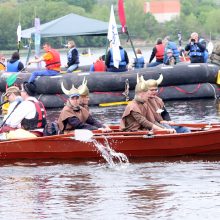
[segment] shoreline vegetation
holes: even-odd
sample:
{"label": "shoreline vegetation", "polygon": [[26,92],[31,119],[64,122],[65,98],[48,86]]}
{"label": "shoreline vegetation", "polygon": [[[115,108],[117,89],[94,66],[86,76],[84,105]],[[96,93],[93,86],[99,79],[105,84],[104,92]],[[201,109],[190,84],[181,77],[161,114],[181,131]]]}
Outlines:
{"label": "shoreline vegetation", "polygon": [[[158,37],[163,38],[168,35],[171,36],[172,41],[178,42],[177,34],[181,32],[183,41],[187,42],[191,33],[196,32],[208,42],[210,39],[215,40],[220,39],[220,29],[218,22],[220,19],[220,4],[217,3],[217,0],[200,0],[198,5],[198,1],[181,1],[181,10],[179,16],[175,17],[170,21],[164,21],[163,23],[159,23],[151,13],[144,13],[143,7],[144,7],[145,0],[136,1],[132,0],[124,0],[126,19],[126,26],[128,27],[129,33],[135,47],[147,46],[150,44],[154,44]],[[107,22],[109,22],[110,8],[113,3],[115,11],[116,23],[120,24],[117,11],[117,0],[106,0],[105,4],[103,4],[103,0],[85,0],[81,1],[71,0],[56,0],[52,1],[40,0],[36,1],[30,0],[14,1],[16,0],[2,0],[0,3],[0,26],[4,28],[0,36],[0,41],[1,45],[0,50],[14,50],[17,46],[17,37],[16,32],[19,22],[23,30],[34,26],[34,20],[36,17],[40,18],[41,25],[45,23],[66,15],[70,13],[74,13],[83,16]],[[85,47],[105,47],[106,43],[106,37],[91,36],[87,37],[83,36],[72,36],[78,48]],[[68,37],[55,37],[57,38],[43,39],[42,42],[49,41],[54,48],[58,48],[62,47],[63,43]],[[120,37],[121,41],[127,41],[127,36],[123,33]],[[27,44],[27,40],[22,40],[22,42]],[[126,48],[126,43],[121,45]]]}

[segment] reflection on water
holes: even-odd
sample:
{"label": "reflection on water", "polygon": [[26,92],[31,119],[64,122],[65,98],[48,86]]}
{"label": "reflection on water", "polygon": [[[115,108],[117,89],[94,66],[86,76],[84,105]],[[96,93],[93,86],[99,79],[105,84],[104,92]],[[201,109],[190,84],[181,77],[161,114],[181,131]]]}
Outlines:
{"label": "reflection on water", "polygon": [[[121,166],[109,167],[104,160],[96,161],[58,161],[54,160],[50,161],[0,161],[0,196],[1,200],[0,205],[1,219],[20,219],[24,220],[37,219],[129,219],[176,219],[209,219],[211,220],[219,218],[220,194],[220,157],[177,157],[179,158],[141,159],[129,161],[129,166]],[[166,102],[166,106],[174,121],[181,122],[214,122],[219,121],[219,115],[218,102],[215,100],[197,100],[193,101]],[[90,108],[94,115],[104,122],[111,123],[118,123],[123,112],[124,106],[107,108]],[[56,118],[58,112],[50,111],[48,115],[52,118]]]}

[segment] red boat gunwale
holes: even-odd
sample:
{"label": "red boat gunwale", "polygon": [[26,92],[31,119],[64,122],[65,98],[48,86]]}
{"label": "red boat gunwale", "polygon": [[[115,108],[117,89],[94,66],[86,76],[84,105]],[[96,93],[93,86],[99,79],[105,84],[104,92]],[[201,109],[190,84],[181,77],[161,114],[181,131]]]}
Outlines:
{"label": "red boat gunwale", "polygon": [[[107,140],[111,148],[118,152],[124,153],[128,158],[147,157],[168,157],[190,155],[215,155],[220,154],[220,129],[217,125],[205,130],[200,130],[202,126],[197,126],[197,130],[190,133],[176,134],[161,134],[149,135],[148,132],[120,132],[104,133],[94,132],[93,138],[104,145]],[[0,142],[0,158],[3,159],[78,159],[101,158],[100,154],[97,150],[93,142],[83,142],[74,139],[74,133],[69,134],[40,137],[36,138],[17,140],[12,140]]]}

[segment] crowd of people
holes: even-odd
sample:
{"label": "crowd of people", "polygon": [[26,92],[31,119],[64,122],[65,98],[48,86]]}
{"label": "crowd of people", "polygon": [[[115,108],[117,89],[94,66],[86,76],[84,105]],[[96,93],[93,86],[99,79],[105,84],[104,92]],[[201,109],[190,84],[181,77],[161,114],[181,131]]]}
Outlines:
{"label": "crowd of people", "polygon": [[[36,86],[35,81],[38,76],[54,76],[60,74],[61,68],[61,61],[59,52],[51,47],[50,43],[44,43],[43,47],[45,54],[41,57],[30,60],[28,64],[44,62],[46,69],[34,71],[27,82],[24,82],[20,89],[16,86],[11,86],[6,89],[5,97],[11,104],[1,126],[0,132],[9,132],[21,128],[25,130],[33,132],[40,131],[45,134],[51,134],[43,131],[48,127],[46,110],[43,104],[38,100],[34,96],[36,92]],[[132,68],[154,67],[161,64],[166,65],[174,65],[180,62],[180,56],[189,56],[191,63],[203,63],[207,62],[208,55],[205,40],[201,38],[195,32],[190,35],[189,42],[184,49],[180,49],[168,36],[163,39],[158,39],[153,49],[148,63],[147,63],[141,50],[137,47],[135,56],[130,63],[126,50],[119,45],[120,60],[117,67],[114,62],[114,51],[111,45],[106,55],[101,56],[91,65],[90,72],[97,71],[124,72]],[[170,133],[180,133],[191,132],[188,128],[178,126],[171,120],[163,102],[157,95],[158,89],[158,85],[164,80],[161,74],[158,80],[151,79],[146,81],[137,75],[137,83],[135,89],[135,97],[126,107],[121,119],[120,129],[123,131],[156,130],[164,130]],[[81,86],[77,88],[73,85],[71,89],[67,90],[62,82],[61,88],[63,92],[68,98],[57,120],[57,131],[54,133],[67,133],[76,129],[83,129],[108,131],[112,130],[106,125],[101,123],[93,117],[89,109],[89,91],[86,79],[84,79]],[[9,60],[6,60],[4,56],[0,53],[0,70],[4,71],[15,72],[21,71],[25,68],[23,64],[20,60],[19,52],[14,52]],[[65,66],[68,73],[71,73],[79,68],[80,59],[79,58],[79,53],[74,41],[70,40],[67,45],[69,50],[67,56],[67,62]]]}
{"label": "crowd of people", "polygon": [[[120,59],[118,66],[115,66],[114,62],[115,50],[113,49],[111,43],[106,55],[99,56],[97,60],[92,63],[90,69],[91,72],[102,72],[106,71],[111,72],[123,72],[127,71],[131,69],[137,69],[147,67],[154,67],[161,64],[166,65],[174,65],[180,62],[184,61],[189,61],[192,63],[206,63],[208,59],[208,51],[206,47],[206,42],[203,38],[199,37],[198,33],[194,32],[190,35],[189,41],[185,47],[179,46],[167,36],[163,40],[162,38],[158,38],[155,45],[152,50],[149,61],[147,61],[142,52],[140,48],[135,49],[135,56],[130,61],[127,53],[125,49],[121,46],[118,48]],[[42,57],[35,57],[35,59],[29,61],[28,65],[35,63],[45,62],[45,70],[34,71],[31,76],[28,82],[34,82],[37,76],[53,76],[59,74],[61,70],[61,61],[60,54],[57,50],[53,49],[49,43],[44,43],[43,46],[45,53]],[[80,55],[75,43],[73,40],[69,40],[67,44],[68,50],[67,57],[67,61],[64,66],[67,73],[71,73],[75,71],[79,68],[80,60]],[[25,69],[24,64],[20,60],[20,56],[18,52],[14,52],[9,60],[5,59],[4,55],[0,53],[0,71],[19,72]]]}

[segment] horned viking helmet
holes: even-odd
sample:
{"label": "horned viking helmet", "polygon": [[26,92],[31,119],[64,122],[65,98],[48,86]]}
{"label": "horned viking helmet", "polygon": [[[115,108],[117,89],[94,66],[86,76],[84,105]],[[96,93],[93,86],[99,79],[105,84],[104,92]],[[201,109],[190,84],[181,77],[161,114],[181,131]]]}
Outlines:
{"label": "horned viking helmet", "polygon": [[77,90],[73,84],[72,87],[70,90],[67,90],[64,86],[62,81],[61,85],[61,88],[64,94],[65,94],[71,98],[72,97],[76,96],[80,96],[78,89]]}
{"label": "horned viking helmet", "polygon": [[144,80],[143,76],[138,77],[140,76],[137,73],[137,83],[135,89],[135,93],[144,92],[146,92],[149,88],[153,87],[157,87],[160,83],[161,85],[161,83],[163,79],[163,75],[161,73],[158,79],[156,80],[152,79],[146,80]]}
{"label": "horned viking helmet", "polygon": [[83,84],[79,86],[78,89],[80,95],[85,96],[89,95],[89,90],[87,86],[87,79],[86,81],[85,76],[82,83]]}
{"label": "horned viking helmet", "polygon": [[89,90],[87,86],[87,80],[85,78],[85,76],[82,83],[78,88],[78,89],[74,87],[76,86],[72,85],[72,88],[69,90],[65,89],[64,84],[63,86],[63,81],[61,84],[61,88],[64,94],[68,95],[70,97],[84,95],[84,96],[89,95]]}

